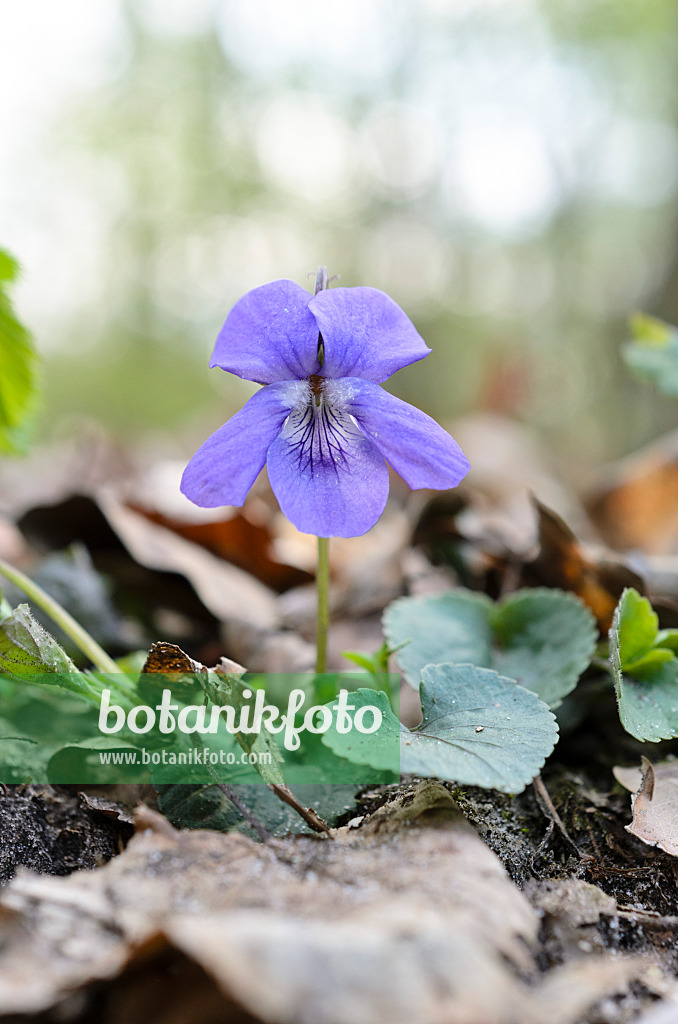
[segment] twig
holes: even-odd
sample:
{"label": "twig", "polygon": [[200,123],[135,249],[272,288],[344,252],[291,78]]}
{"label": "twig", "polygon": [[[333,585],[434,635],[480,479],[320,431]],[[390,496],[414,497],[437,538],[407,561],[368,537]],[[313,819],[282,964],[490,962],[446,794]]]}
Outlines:
{"label": "twig", "polygon": [[570,836],[550,797],[540,774],[535,777],[532,784],[536,799],[541,811],[558,830],[566,843],[577,856],[582,857],[576,845]]}
{"label": "twig", "polygon": [[[208,761],[207,770],[212,779],[215,786],[219,788],[255,831],[261,841],[265,842],[271,838],[271,833],[259,820],[236,794],[232,788],[219,780],[219,776],[214,766]],[[192,740],[194,748],[200,750],[205,750],[200,735],[194,734]]]}
{"label": "twig", "polygon": [[286,785],[271,783],[268,788],[273,791],[279,799],[293,808],[314,831],[325,834],[332,839],[329,825],[317,814],[313,808],[305,808],[297,799]]}
{"label": "twig", "polygon": [[222,783],[217,783],[218,788],[221,790],[256,832],[262,842],[265,842],[271,838],[271,833],[257,818],[239,798],[231,787]]}
{"label": "twig", "polygon": [[646,928],[663,930],[666,929],[675,930],[678,926],[678,917],[674,916],[663,916],[655,912],[649,911],[640,911],[629,908],[622,907],[617,908],[617,915],[625,919],[641,925]]}

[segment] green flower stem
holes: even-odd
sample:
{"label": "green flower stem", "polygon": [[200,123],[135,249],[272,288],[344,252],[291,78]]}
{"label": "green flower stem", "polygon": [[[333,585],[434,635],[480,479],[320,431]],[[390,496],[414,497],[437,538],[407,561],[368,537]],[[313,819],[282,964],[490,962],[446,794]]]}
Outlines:
{"label": "green flower stem", "polygon": [[78,648],[100,671],[108,673],[120,673],[120,668],[80,624],[56,601],[21,571],[0,559],[0,573],[18,587],[39,607],[68,635]]}
{"label": "green flower stem", "polygon": [[318,538],[318,556],[316,580],[317,598],[316,645],[317,646],[316,673],[325,673],[327,665],[327,642],[329,623],[329,538]]}

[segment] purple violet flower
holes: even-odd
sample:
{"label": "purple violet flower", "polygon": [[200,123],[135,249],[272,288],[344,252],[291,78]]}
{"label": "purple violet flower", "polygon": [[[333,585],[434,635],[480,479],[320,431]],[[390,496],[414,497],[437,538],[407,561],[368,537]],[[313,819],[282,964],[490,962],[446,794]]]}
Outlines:
{"label": "purple violet flower", "polygon": [[301,531],[323,537],[363,535],[377,522],[386,504],[389,482],[387,461],[411,488],[448,489],[460,483],[470,466],[456,441],[429,416],[388,393],[378,386],[399,369],[425,357],[430,350],[400,307],[387,294],[370,287],[335,288],[312,295],[290,280],[278,280],[249,291],[233,308],[219,334],[210,363],[244,378],[265,385],[225,424],[207,439],[190,461],[182,477],[181,491],[199,507],[240,506],[265,463],[269,480],[283,513]]}

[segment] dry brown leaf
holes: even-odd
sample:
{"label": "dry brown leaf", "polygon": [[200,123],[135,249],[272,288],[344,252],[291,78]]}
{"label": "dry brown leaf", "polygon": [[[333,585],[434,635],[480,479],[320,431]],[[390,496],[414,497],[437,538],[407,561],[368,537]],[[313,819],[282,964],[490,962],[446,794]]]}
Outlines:
{"label": "dry brown leaf", "polygon": [[[98,978],[99,998],[133,961],[140,971],[146,954],[152,972],[160,934],[201,968],[222,991],[227,1009],[234,1006],[266,1024],[516,1024],[543,1024],[554,989],[544,989],[534,960],[540,917],[508,877],[499,861],[461,817],[447,789],[437,782],[407,788],[356,827],[336,830],[334,842],[308,837],[257,844],[240,835],[176,831],[157,815],[145,810],[140,817],[141,830],[121,855],[101,869],[54,879],[22,873],[2,894],[0,912],[0,1014],[44,1011]],[[557,1024],[571,1024],[595,1001],[643,973],[645,962],[595,957],[587,967],[551,981],[561,1001]],[[570,986],[580,979],[579,995],[567,991]],[[149,1007],[148,1021],[158,1019]]]}
{"label": "dry brown leaf", "polygon": [[647,758],[643,757],[641,769],[614,767],[613,772],[615,777],[622,785],[633,793],[632,801],[633,819],[627,830],[648,845],[655,846],[673,856],[678,856],[678,761],[666,761],[653,766]]}
{"label": "dry brown leaf", "polygon": [[177,645],[163,641],[159,641],[151,645],[145,662],[141,670],[141,674],[152,673],[158,673],[164,675],[188,675],[199,674],[205,672],[205,666],[191,658]]}
{"label": "dry brown leaf", "polygon": [[134,502],[129,502],[128,507],[151,521],[204,548],[223,559],[246,571],[271,588],[280,592],[312,581],[313,576],[305,570],[279,562],[271,556],[273,535],[266,525],[253,522],[244,514],[236,512],[226,518],[215,517],[212,521],[186,522]]}
{"label": "dry brown leaf", "polygon": [[515,551],[525,550],[534,540],[534,521],[529,499],[530,492],[538,493],[547,504],[572,521],[577,529],[582,512],[575,495],[562,484],[553,470],[553,453],[548,446],[541,444],[534,431],[513,419],[490,413],[480,413],[466,417],[454,423],[452,431],[472,465],[472,488],[484,497],[487,506],[495,510],[498,530],[503,532],[508,545]]}
{"label": "dry brown leaf", "polygon": [[[497,859],[460,817],[445,787],[425,784],[373,815],[362,828],[337,831],[335,842],[309,839],[258,845],[241,836],[154,828],[152,815],[121,856],[97,872],[82,872],[66,878],[43,878],[22,873],[4,893],[2,903],[20,915],[6,924],[0,962],[0,1006],[4,1013],[47,1008],[75,986],[117,974],[134,948],[160,930],[204,968],[230,996],[264,1021],[395,1023],[415,1020],[509,1024],[527,994],[516,972],[534,969],[531,949],[536,939],[539,918],[508,878]],[[32,986],[26,982],[35,962],[41,965],[39,984]]]}
{"label": "dry brown leaf", "polygon": [[539,538],[539,553],[535,560],[525,565],[524,574],[526,582],[561,588],[573,592],[585,602],[596,617],[601,633],[607,634],[619,598],[626,587],[633,587],[641,593],[645,593],[644,581],[628,567],[618,562],[596,559],[586,552],[572,531],[560,516],[537,500],[533,499],[538,518]]}
{"label": "dry brown leaf", "polygon": [[653,554],[663,554],[675,551],[678,546],[678,432],[674,431],[631,456],[603,470],[601,483],[592,490],[586,504],[595,524],[608,544],[617,550],[639,550]]}
{"label": "dry brown leaf", "polygon": [[222,560],[203,548],[150,521],[121,502],[111,489],[98,494],[98,503],[109,523],[138,563],[152,569],[179,572],[189,580],[205,606],[221,621],[234,622],[243,621],[262,630],[276,627],[278,618],[273,591],[242,570]]}

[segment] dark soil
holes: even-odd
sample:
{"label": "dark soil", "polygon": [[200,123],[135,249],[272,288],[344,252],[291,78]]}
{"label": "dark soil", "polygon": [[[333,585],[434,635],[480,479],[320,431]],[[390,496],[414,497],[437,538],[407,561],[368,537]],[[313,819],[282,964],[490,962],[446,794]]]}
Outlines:
{"label": "dark soil", "polygon": [[131,826],[113,815],[92,809],[81,794],[60,787],[42,786],[0,786],[0,883],[12,878],[19,866],[41,873],[65,875],[82,868],[94,868],[109,860],[123,849],[133,830]]}

